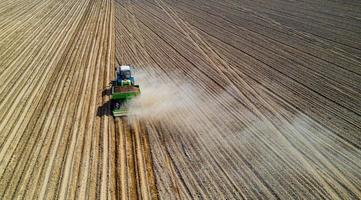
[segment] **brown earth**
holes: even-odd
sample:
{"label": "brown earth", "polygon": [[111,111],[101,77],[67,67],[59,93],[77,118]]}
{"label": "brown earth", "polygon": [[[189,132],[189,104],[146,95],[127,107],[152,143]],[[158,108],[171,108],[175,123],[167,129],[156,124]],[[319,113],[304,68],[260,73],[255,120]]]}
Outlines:
{"label": "brown earth", "polygon": [[[261,0],[251,1],[181,0],[66,0],[62,1],[48,0],[3,0],[0,6],[0,199],[226,199],[361,199],[361,3],[357,1],[301,1]],[[142,94],[130,104],[130,118],[112,118],[110,110],[109,82],[114,78],[114,67],[116,63],[136,66],[136,77],[139,82]]]}
{"label": "brown earth", "polygon": [[[142,152],[149,152],[143,128],[136,123],[130,130],[127,120],[115,119],[110,115],[108,83],[113,79],[114,59],[114,10],[112,1],[88,0],[75,1],[71,0],[63,1],[48,0],[46,1],[2,1],[0,8],[0,40],[1,44],[0,85],[0,118],[0,199],[70,199],[77,198],[102,199],[120,197],[134,197],[134,195],[144,196],[155,187],[152,172],[149,154]],[[137,189],[137,183],[141,189]]]}

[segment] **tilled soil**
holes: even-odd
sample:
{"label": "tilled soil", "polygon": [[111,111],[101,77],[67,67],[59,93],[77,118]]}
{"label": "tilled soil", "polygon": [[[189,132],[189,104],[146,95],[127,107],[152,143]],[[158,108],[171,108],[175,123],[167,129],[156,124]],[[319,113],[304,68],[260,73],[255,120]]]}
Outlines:
{"label": "tilled soil", "polygon": [[130,129],[126,119],[123,124],[121,119],[114,119],[110,114],[108,87],[113,77],[114,59],[114,10],[112,1],[73,0],[59,1],[49,0],[45,1],[2,1],[0,8],[1,45],[0,84],[0,118],[0,199],[69,199],[78,198],[101,199],[123,197],[134,199],[134,195],[145,196],[151,191],[154,185],[154,178],[148,179],[152,174],[150,158],[149,151],[143,131],[138,125]]}
{"label": "tilled soil", "polygon": [[[116,56],[118,63],[138,66],[143,94],[135,105],[144,107],[134,112],[147,124],[158,192],[161,199],[241,199],[245,198],[258,199],[359,199],[361,195],[361,134],[361,94],[360,3],[355,1],[342,2],[334,1],[258,1],[150,0],[141,1],[131,0],[117,0],[115,4]],[[161,102],[150,103],[155,99]]]}
{"label": "tilled soil", "polygon": [[[361,22],[361,4],[357,1],[291,1],[181,0],[60,0],[3,0],[0,5],[0,199],[244,199],[361,199],[361,193]],[[142,94],[130,106],[132,116],[120,118],[111,117],[109,83],[114,77],[115,63],[135,65]]]}

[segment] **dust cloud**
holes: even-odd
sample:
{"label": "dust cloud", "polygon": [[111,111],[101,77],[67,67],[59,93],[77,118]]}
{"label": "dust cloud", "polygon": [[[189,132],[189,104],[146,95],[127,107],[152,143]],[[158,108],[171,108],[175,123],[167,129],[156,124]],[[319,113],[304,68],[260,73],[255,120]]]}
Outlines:
{"label": "dust cloud", "polygon": [[176,72],[165,74],[157,73],[153,71],[138,71],[136,74],[136,84],[140,84],[141,94],[128,103],[129,115],[129,120],[138,119],[152,121],[156,121],[170,125],[181,126],[191,131],[212,133],[225,132],[233,133],[238,132],[253,134],[277,136],[273,132],[290,134],[290,132],[299,133],[297,134],[322,132],[322,134],[329,134],[329,131],[320,126],[311,119],[305,115],[299,114],[285,118],[278,113],[271,117],[269,113],[263,119],[256,115],[246,108],[225,90],[225,91],[217,93],[207,91],[180,78]]}
{"label": "dust cloud", "polygon": [[[290,115],[286,118],[278,113],[268,114],[261,118],[245,108],[231,96],[226,92],[221,92],[215,95],[191,84],[179,78],[179,73],[174,73],[159,75],[160,73],[145,71],[138,71],[136,75],[137,81],[141,89],[141,95],[138,96],[129,103],[129,120],[137,119],[149,121],[156,121],[167,127],[168,129],[175,130],[183,134],[189,134],[196,133],[199,135],[205,135],[204,140],[210,139],[207,143],[214,143],[215,138],[219,139],[219,145],[230,146],[239,146],[245,144],[254,144],[254,148],[265,154],[273,153],[278,155],[279,151],[287,151],[293,154],[300,156],[299,151],[309,154],[325,150],[331,152],[329,147],[335,147],[337,154],[352,154],[348,156],[354,157],[355,149],[346,144],[335,134],[319,124],[304,114],[298,114]],[[277,147],[274,152],[268,152],[264,147],[269,145]],[[353,152],[348,152],[351,148]],[[344,147],[349,148],[346,151]]]}

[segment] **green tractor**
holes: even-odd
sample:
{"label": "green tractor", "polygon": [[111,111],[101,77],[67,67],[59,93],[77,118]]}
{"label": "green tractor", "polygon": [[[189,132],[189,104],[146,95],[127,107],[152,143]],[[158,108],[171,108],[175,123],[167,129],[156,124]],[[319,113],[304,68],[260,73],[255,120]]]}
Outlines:
{"label": "green tractor", "polygon": [[115,117],[120,116],[126,116],[128,112],[127,103],[130,100],[136,96],[141,93],[140,92],[139,85],[135,85],[134,77],[132,76],[131,67],[126,65],[122,65],[124,66],[119,66],[115,68],[116,72],[116,78],[112,83],[111,94],[112,94],[111,98],[112,112]]}

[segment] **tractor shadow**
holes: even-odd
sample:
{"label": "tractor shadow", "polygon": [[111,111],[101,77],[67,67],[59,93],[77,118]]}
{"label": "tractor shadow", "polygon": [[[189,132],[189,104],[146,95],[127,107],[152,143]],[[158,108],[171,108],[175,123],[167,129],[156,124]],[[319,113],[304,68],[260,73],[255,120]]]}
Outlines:
{"label": "tractor shadow", "polygon": [[[104,101],[102,105],[97,108],[97,112],[96,115],[100,117],[105,116],[112,116],[112,102],[109,98],[109,100],[105,102]],[[102,91],[102,97],[106,96],[110,97],[111,95],[111,87],[108,87]]]}
{"label": "tractor shadow", "polygon": [[109,86],[105,88],[102,92],[102,97],[107,96],[111,96],[111,87]]}
{"label": "tractor shadow", "polygon": [[111,100],[107,100],[109,101],[104,102],[102,105],[97,108],[97,113],[95,114],[99,117],[106,116],[112,116],[112,104]]}

